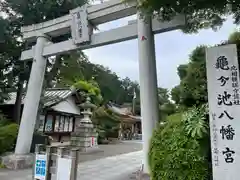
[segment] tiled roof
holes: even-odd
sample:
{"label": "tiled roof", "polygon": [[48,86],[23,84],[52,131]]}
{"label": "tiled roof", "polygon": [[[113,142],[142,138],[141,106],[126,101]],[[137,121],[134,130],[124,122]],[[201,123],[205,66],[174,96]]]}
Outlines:
{"label": "tiled roof", "polygon": [[[66,98],[74,92],[70,89],[54,88],[51,89],[47,89],[45,92],[43,100],[44,104],[44,106],[50,106],[61,101]],[[15,104],[16,98],[16,92],[11,92],[13,93],[9,93],[9,99],[4,102],[3,104]],[[24,104],[25,95],[23,95],[22,100],[22,104]]]}
{"label": "tiled roof", "polygon": [[133,119],[139,121],[141,121],[141,117],[139,116],[134,116],[128,113],[130,112],[125,108],[118,108],[120,107],[115,105],[115,104],[113,105],[112,103],[108,103],[107,106],[110,110],[119,115],[125,116]]}

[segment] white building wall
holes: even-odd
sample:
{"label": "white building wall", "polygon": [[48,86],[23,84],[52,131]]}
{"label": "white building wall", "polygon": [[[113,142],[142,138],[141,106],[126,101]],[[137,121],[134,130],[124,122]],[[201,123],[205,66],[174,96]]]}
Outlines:
{"label": "white building wall", "polygon": [[52,107],[53,110],[62,112],[69,113],[73,114],[80,115],[80,109],[76,104],[73,97],[69,96],[71,97],[68,97],[67,99]]}

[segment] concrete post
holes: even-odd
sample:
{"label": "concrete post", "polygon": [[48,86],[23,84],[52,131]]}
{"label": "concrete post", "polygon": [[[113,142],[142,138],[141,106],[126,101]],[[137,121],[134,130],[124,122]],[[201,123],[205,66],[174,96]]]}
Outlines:
{"label": "concrete post", "polygon": [[70,180],[77,180],[77,176],[78,162],[79,150],[77,149],[72,149],[70,153],[71,161],[72,159],[71,170],[71,175]]}
{"label": "concrete post", "polygon": [[144,19],[140,17],[140,13],[138,13],[138,37],[139,65],[140,85],[141,107],[142,127],[143,151],[144,155],[143,164],[143,173],[149,173],[148,160],[149,143],[153,130],[156,126],[156,122],[159,120],[159,116],[157,85],[156,61],[155,54],[155,50],[154,35],[152,31],[152,18],[149,16],[144,17]]}
{"label": "concrete post", "polygon": [[119,130],[118,134],[119,140],[122,140],[122,123],[121,120],[119,126]]}
{"label": "concrete post", "polygon": [[52,179],[52,175],[50,169],[52,166],[52,156],[53,148],[51,146],[47,146],[46,148],[47,162],[47,167],[46,176],[46,180],[51,180]]}
{"label": "concrete post", "polygon": [[39,36],[35,47],[34,46],[35,50],[34,58],[30,75],[27,92],[24,103],[24,107],[21,120],[17,141],[15,152],[15,154],[21,154],[21,155],[29,153],[30,151],[31,144],[34,130],[35,126],[38,109],[42,88],[44,77],[46,67],[47,59],[42,56],[44,46],[46,45],[47,41],[47,37],[43,36]]}

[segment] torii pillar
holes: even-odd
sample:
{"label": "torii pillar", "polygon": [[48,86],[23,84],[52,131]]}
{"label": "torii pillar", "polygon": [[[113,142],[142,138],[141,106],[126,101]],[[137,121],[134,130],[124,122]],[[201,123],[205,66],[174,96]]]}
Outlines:
{"label": "torii pillar", "polygon": [[9,156],[2,157],[2,162],[7,168],[12,169],[19,169],[28,168],[32,167],[33,159],[33,155],[29,154],[32,141],[33,135],[39,103],[42,90],[47,61],[46,57],[42,57],[44,45],[45,47],[49,41],[46,35],[43,34],[37,37],[37,42],[33,49],[34,53],[32,67],[29,80],[27,93],[25,99],[24,107],[23,111],[19,130],[18,135],[17,142],[15,150],[15,154],[7,155]]}
{"label": "torii pillar", "polygon": [[46,57],[43,57],[43,49],[49,41],[48,42],[48,37],[45,35],[41,35],[39,36],[38,36],[36,45],[34,48],[34,58],[30,75],[27,92],[25,100],[23,112],[20,125],[15,152],[16,155],[22,155],[27,154],[30,152],[31,142],[32,144],[33,133],[36,121],[36,117],[39,105],[42,89],[46,67],[47,61]]}
{"label": "torii pillar", "polygon": [[148,157],[149,148],[150,144],[150,140],[154,129],[159,118],[158,98],[157,85],[156,59],[155,54],[155,48],[154,35],[152,31],[152,17],[150,16],[141,17],[140,13],[138,13],[138,36],[139,68],[140,89],[141,103],[141,120],[142,128],[143,150],[143,173],[149,174]]}

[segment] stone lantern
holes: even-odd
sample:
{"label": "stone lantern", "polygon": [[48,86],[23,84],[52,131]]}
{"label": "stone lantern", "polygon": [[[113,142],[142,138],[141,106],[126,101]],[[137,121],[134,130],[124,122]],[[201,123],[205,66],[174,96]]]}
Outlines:
{"label": "stone lantern", "polygon": [[80,113],[83,114],[83,118],[78,122],[76,122],[75,126],[75,130],[71,135],[71,146],[78,147],[80,150],[81,151],[85,152],[97,150],[98,148],[97,137],[98,139],[98,134],[95,129],[91,119],[92,115],[92,109],[93,111],[96,107],[95,105],[91,103],[91,99],[88,97],[84,103],[80,104],[80,106],[83,110],[84,111]]}

